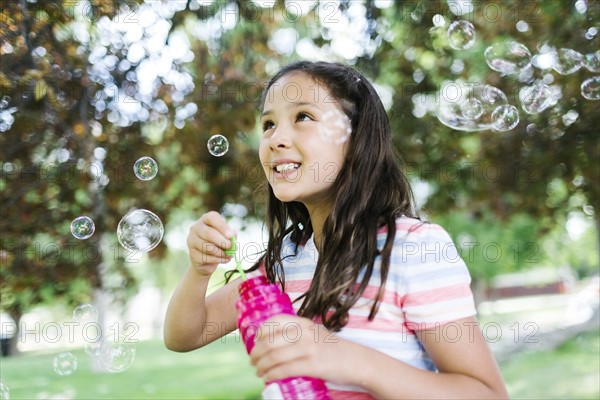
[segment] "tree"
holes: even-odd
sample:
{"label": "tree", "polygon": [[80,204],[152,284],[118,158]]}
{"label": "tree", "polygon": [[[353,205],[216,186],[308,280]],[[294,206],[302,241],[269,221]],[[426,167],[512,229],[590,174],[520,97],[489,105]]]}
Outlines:
{"label": "tree", "polygon": [[[527,238],[539,237],[570,210],[581,210],[598,221],[599,144],[597,102],[581,98],[580,83],[592,76],[599,42],[599,2],[527,1],[488,2],[428,1],[413,2],[349,1],[294,2],[279,0],[270,5],[243,1],[143,1],[77,0],[3,2],[0,14],[0,139],[1,151],[0,288],[2,309],[8,310],[15,320],[34,305],[61,300],[72,305],[90,300],[92,290],[107,290],[124,296],[136,288],[127,266],[134,257],[119,246],[114,233],[120,218],[133,208],[152,209],[167,226],[229,202],[243,203],[251,213],[260,214],[262,205],[251,196],[262,177],[255,153],[256,110],[264,82],[278,66],[297,58],[318,58],[352,62],[377,84],[388,104],[397,147],[404,156],[410,178],[424,181],[430,193],[423,208],[434,218],[457,213],[475,225],[500,221],[496,229],[526,226]],[[447,100],[446,81],[498,87],[520,111],[521,122],[508,132],[455,130],[441,123],[436,114],[436,100]],[[520,75],[502,75],[489,68],[483,56],[486,47],[514,39],[534,53],[569,47],[589,57],[587,66],[567,75],[536,67]],[[542,78],[560,88],[562,96],[540,113],[523,113],[518,91]],[[471,48],[452,49],[446,33],[453,20],[470,20],[477,36]],[[158,178],[142,182],[133,175],[132,163],[143,155],[155,158],[159,167]],[[74,239],[69,232],[70,221],[80,215],[89,215],[97,225],[94,235],[85,241]],[[217,132],[226,135],[232,146],[222,158],[208,153],[206,141]],[[450,229],[455,236],[470,234],[469,225],[456,222]],[[167,250],[163,242],[147,256],[160,260]],[[457,7],[472,6],[472,12],[457,12]],[[491,269],[474,268],[487,278]],[[529,231],[533,218],[539,229]]]}
{"label": "tree", "polygon": [[[181,4],[156,2],[67,1],[2,3],[2,67],[0,71],[2,174],[0,178],[1,205],[1,306],[18,322],[22,314],[35,305],[60,301],[71,306],[90,301],[94,290],[104,290],[123,297],[136,286],[127,264],[140,257],[121,248],[114,237],[118,221],[132,208],[152,209],[168,227],[171,215],[181,211],[196,214],[208,209],[219,209],[229,199],[251,192],[253,182],[239,174],[254,176],[251,166],[247,135],[254,127],[256,103],[236,94],[253,95],[252,89],[262,82],[269,49],[265,48],[265,34],[256,24],[240,23],[235,30],[224,30],[217,24],[210,32],[210,40],[198,41],[181,53],[188,34],[186,26],[190,18],[214,19],[220,7],[184,12],[175,18]],[[156,179],[142,182],[133,175],[133,162],[143,155],[156,158],[160,171]],[[84,241],[75,239],[69,232],[70,221],[85,214],[95,222],[95,235]],[[223,131],[235,145],[224,157],[216,158],[209,154],[206,143],[210,135]],[[148,256],[161,259],[166,249],[162,243]],[[257,48],[256,56],[240,57],[247,45]],[[230,100],[222,91],[232,84],[234,95]],[[215,46],[230,49],[224,57],[215,50]]]}

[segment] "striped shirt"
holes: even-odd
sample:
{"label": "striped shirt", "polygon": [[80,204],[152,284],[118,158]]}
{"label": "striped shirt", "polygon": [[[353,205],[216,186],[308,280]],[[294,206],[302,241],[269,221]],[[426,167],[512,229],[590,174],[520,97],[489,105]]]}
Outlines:
{"label": "striped shirt", "polygon": [[[375,318],[369,322],[368,316],[380,285],[380,259],[376,259],[373,272],[368,285],[355,305],[350,309],[348,322],[335,336],[375,349],[401,361],[421,369],[436,371],[435,367],[415,334],[415,330],[429,329],[462,318],[472,316],[476,313],[470,285],[470,276],[466,266],[447,232],[440,226],[401,216],[396,223],[396,233],[385,290]],[[295,251],[295,246],[287,236],[282,247],[282,256],[285,275],[285,289],[293,301],[307,291],[313,278],[318,258],[318,253],[312,237]],[[371,398],[362,388],[328,384],[332,398]],[[383,249],[388,229],[381,229],[377,237],[378,247]],[[294,307],[297,312],[302,301],[294,302]]]}

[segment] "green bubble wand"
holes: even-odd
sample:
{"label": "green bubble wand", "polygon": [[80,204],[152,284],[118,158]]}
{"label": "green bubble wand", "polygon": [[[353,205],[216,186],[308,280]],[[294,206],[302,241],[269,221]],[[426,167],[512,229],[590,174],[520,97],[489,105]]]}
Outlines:
{"label": "green bubble wand", "polygon": [[238,258],[237,251],[236,237],[231,237],[231,242],[232,246],[229,250],[225,250],[226,255],[234,257],[234,261],[236,265],[236,268],[240,274],[243,281],[247,279],[244,271],[241,264],[241,260]]}

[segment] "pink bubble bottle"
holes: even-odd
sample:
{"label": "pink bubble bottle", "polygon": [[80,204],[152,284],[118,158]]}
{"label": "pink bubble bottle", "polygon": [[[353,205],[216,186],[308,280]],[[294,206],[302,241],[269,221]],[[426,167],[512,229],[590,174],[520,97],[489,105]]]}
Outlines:
{"label": "pink bubble bottle", "polygon": [[[265,276],[257,276],[243,281],[239,287],[240,299],[235,303],[238,311],[238,319],[237,324],[243,341],[249,355],[254,345],[255,338],[261,324],[270,317],[279,314],[295,315],[289,296],[281,291],[277,285],[269,283]],[[263,399],[270,399],[301,400],[305,399],[322,400],[330,400],[324,380],[310,377],[293,377],[280,380],[268,382],[262,394]]]}

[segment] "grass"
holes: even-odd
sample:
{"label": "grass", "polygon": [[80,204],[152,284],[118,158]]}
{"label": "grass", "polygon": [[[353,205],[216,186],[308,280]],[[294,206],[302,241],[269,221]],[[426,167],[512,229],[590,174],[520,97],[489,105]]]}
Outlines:
{"label": "grass", "polygon": [[52,362],[56,354],[40,354],[1,359],[1,381],[10,391],[10,399],[48,399],[52,398],[93,399],[259,399],[263,383],[255,375],[243,345],[237,341],[235,337],[229,336],[225,342],[217,341],[203,349],[188,353],[175,353],[166,349],[161,341],[140,342],[136,346],[136,356],[132,365],[122,373],[107,373],[96,367],[91,357],[82,350],[71,351],[78,358],[78,369],[70,376],[60,376],[53,371]]}
{"label": "grass", "polygon": [[[201,350],[189,353],[174,353],[165,349],[161,341],[140,342],[136,348],[136,358],[131,367],[122,373],[115,374],[102,372],[92,367],[91,358],[81,350],[73,351],[79,361],[78,369],[70,376],[59,376],[52,370],[52,360],[56,354],[28,354],[14,358],[2,358],[0,366],[1,380],[10,390],[11,399],[148,399],[259,399],[263,383],[256,377],[242,345],[235,336],[229,336],[225,342],[218,341]],[[596,330],[577,336],[553,351],[522,353],[502,364],[501,368],[512,399],[600,399],[600,332]]]}
{"label": "grass", "polygon": [[501,365],[501,369],[510,394],[510,399],[600,399],[600,330],[595,330],[578,335],[552,351],[521,353]]}

